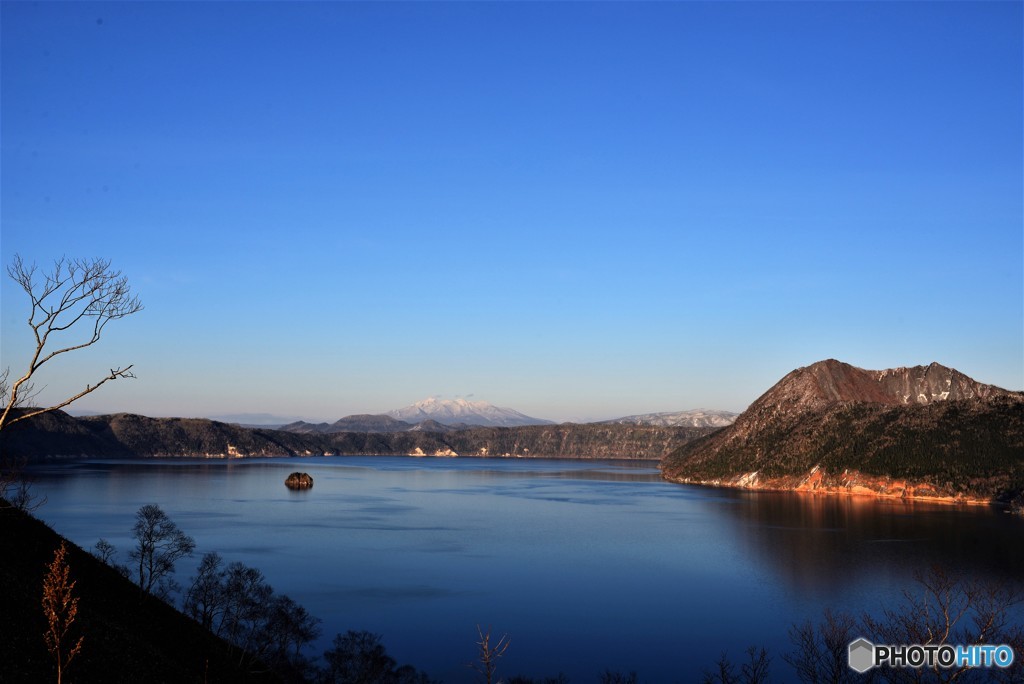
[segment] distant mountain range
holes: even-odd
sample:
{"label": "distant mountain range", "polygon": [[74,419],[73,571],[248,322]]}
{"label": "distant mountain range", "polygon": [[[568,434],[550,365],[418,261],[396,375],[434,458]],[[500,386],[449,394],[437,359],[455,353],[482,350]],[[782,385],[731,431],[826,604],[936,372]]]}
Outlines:
{"label": "distant mountain range", "polygon": [[733,412],[716,410],[700,409],[686,411],[653,413],[629,416],[600,422],[607,424],[625,424],[646,425],[667,427],[678,426],[701,427],[723,427],[733,424],[738,414]]}
{"label": "distant mountain range", "polygon": [[383,414],[359,414],[345,417],[331,423],[310,423],[303,421],[298,421],[281,426],[279,429],[284,431],[305,434],[345,432],[368,432],[383,433],[407,431],[415,427],[413,424],[393,418]]}
{"label": "distant mountain range", "polygon": [[[252,427],[277,427],[281,425],[300,420],[300,418],[295,416],[289,417],[266,413],[235,413],[231,414],[210,415],[206,416],[211,420],[242,425]],[[93,412],[91,415],[100,415]]]}
{"label": "distant mountain range", "polygon": [[128,458],[173,457],[237,458],[283,456],[366,455],[464,456],[641,459],[658,460],[683,443],[710,433],[714,428],[579,424],[517,426],[427,429],[442,424],[426,421],[410,429],[379,431],[395,418],[375,416],[354,416],[337,422],[354,427],[373,427],[375,431],[322,429],[309,423],[307,432],[252,428],[204,419],[154,418],[130,414],[118,414],[75,418],[57,410],[0,430],[0,453],[15,460],[59,457],[82,458]]}
{"label": "distant mountain range", "polygon": [[483,401],[471,402],[461,398],[455,400],[428,398],[408,406],[381,414],[359,414],[344,417],[332,423],[321,423],[315,424],[299,421],[280,426],[283,431],[305,433],[368,432],[385,433],[411,431],[445,432],[473,427],[518,427],[532,425],[554,425],[552,421],[531,417],[512,409],[498,407]]}
{"label": "distant mountain range", "polygon": [[939,364],[877,371],[862,369],[831,359],[792,371],[738,416],[732,425],[681,446],[662,462],[663,476],[673,481],[757,488],[873,494],[892,497],[958,500],[1024,500],[1024,394],[977,382],[955,370]]}
{"label": "distant mountain range", "polygon": [[471,425],[493,427],[509,427],[527,425],[553,424],[552,421],[530,417],[512,409],[498,407],[483,401],[469,401],[461,398],[453,400],[431,397],[402,408],[390,411],[384,414],[396,419],[414,424],[432,420],[443,425]]}
{"label": "distant mountain range", "polygon": [[[281,430],[307,434],[345,432],[349,431],[387,433],[411,430],[434,432],[445,432],[473,427],[516,427],[532,425],[555,425],[553,421],[532,417],[512,409],[498,407],[483,401],[451,400],[436,398],[428,398],[408,406],[381,414],[359,414],[344,417],[332,423],[312,423],[297,421],[280,426]],[[657,427],[723,427],[732,423],[737,414],[726,411],[698,409],[687,411],[644,414],[596,422],[602,424],[643,425]]]}

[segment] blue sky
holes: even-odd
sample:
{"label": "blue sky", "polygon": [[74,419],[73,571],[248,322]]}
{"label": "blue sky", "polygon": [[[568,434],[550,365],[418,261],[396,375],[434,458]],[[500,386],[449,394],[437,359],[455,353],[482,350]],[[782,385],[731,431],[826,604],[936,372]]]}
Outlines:
{"label": "blue sky", "polygon": [[[47,263],[60,256],[107,257],[127,275],[147,308],[111,326],[99,345],[54,363],[42,400],[72,393],[110,367],[134,362],[138,380],[113,383],[78,404],[81,409],[198,416],[257,411],[317,420],[396,408],[431,395],[468,396],[558,421],[702,407],[741,410],[789,370],[832,356],[868,369],[940,362],[1003,388],[1024,389],[1024,249],[1021,3],[469,3],[2,3],[1,254]],[[19,373],[29,353],[26,297],[5,279],[2,288],[2,364]]]}

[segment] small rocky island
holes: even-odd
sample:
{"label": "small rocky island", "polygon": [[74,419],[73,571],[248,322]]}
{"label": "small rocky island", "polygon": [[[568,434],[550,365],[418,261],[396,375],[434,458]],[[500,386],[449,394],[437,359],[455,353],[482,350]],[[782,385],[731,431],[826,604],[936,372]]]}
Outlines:
{"label": "small rocky island", "polygon": [[293,472],[286,478],[285,483],[286,486],[291,489],[310,489],[313,485],[313,479],[308,473],[300,472]]}

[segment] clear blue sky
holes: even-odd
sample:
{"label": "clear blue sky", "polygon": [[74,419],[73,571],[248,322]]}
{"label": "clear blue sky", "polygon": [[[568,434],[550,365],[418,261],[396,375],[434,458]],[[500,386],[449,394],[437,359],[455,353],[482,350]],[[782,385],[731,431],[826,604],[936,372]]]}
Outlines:
{"label": "clear blue sky", "polygon": [[[831,356],[869,369],[940,362],[1007,389],[1024,389],[1024,210],[1022,206],[1022,3],[803,3],[2,3],[2,258],[7,264],[15,253],[44,264],[61,255],[109,257],[127,275],[147,308],[111,326],[100,345],[54,364],[42,400],[75,391],[110,367],[134,362],[138,380],[109,384],[77,407],[174,416],[261,412],[319,420],[396,408],[431,395],[468,396],[557,421],[701,407],[741,410],[789,370]],[[6,279],[2,291],[2,362],[19,373],[27,356],[26,298]]]}

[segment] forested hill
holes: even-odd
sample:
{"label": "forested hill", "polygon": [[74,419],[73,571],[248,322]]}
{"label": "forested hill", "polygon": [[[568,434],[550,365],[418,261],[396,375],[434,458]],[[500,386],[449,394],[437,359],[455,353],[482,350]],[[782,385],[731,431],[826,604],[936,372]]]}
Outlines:
{"label": "forested hill", "polygon": [[480,427],[440,432],[421,430],[402,432],[340,432],[325,434],[309,434],[238,426],[204,419],[156,418],[127,414],[75,418],[61,412],[52,412],[16,424],[0,433],[0,448],[7,457],[32,460],[56,457],[132,458],[161,457],[204,457],[213,458],[336,455],[391,455],[600,458],[658,460],[685,443],[713,432],[715,428],[590,424],[537,425],[513,427]]}
{"label": "forested hill", "polygon": [[[282,680],[274,674],[255,674],[239,664],[240,652],[164,602],[139,592],[139,587],[79,547],[69,543],[67,560],[71,580],[75,581],[74,596],[79,598],[77,617],[65,643],[65,648],[80,636],[84,637],[81,653],[74,658],[64,681],[78,682],[276,682]],[[4,592],[3,617],[0,621],[0,682],[56,682],[56,666],[43,638],[48,626],[40,603],[45,573],[63,539],[42,522],[0,500],[0,584]]]}
{"label": "forested hill", "polygon": [[661,465],[666,478],[678,482],[720,484],[752,488],[836,491],[916,498],[1019,501],[1024,491],[1024,394],[976,382],[961,373],[937,364],[872,372],[830,359],[790,373],[750,406],[733,425],[677,448]]}

